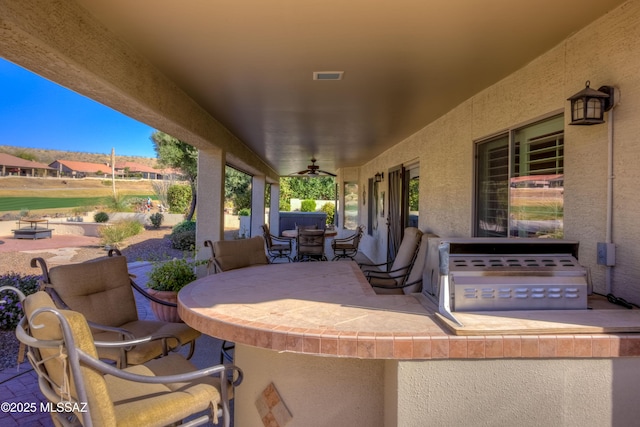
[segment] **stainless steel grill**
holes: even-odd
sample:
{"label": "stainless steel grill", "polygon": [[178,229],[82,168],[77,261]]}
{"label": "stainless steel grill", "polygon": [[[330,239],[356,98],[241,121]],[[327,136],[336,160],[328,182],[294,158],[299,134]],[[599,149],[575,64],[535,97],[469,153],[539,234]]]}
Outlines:
{"label": "stainless steel grill", "polygon": [[488,238],[450,239],[434,238],[429,241],[428,256],[423,281],[423,293],[438,302],[441,310],[448,312],[457,311],[587,309],[587,298],[590,288],[588,270],[577,262],[578,243],[572,241],[544,239],[494,239]]}

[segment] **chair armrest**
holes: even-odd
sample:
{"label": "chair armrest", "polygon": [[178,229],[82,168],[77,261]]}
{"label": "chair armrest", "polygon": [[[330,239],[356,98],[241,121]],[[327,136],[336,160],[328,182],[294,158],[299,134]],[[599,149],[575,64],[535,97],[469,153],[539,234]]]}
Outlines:
{"label": "chair armrest", "polygon": [[[410,275],[411,266],[409,265],[394,270],[386,271],[368,270],[364,272],[367,278],[371,277],[382,278],[398,278]],[[380,275],[384,273],[384,276]],[[404,270],[401,274],[400,272]]]}
{"label": "chair armrest", "polygon": [[182,346],[181,340],[176,336],[169,334],[160,334],[156,335],[151,335],[139,338],[135,338],[119,341],[94,341],[96,348],[124,348],[127,352],[137,345],[144,344],[158,340],[163,340],[163,352],[165,356],[168,352],[167,339],[173,339],[177,341],[177,345],[171,350],[176,351]]}
{"label": "chair armrest", "polygon": [[281,237],[273,235],[270,235],[272,242],[277,242],[287,244],[291,247],[292,241],[296,239],[295,238]]}
{"label": "chair armrest", "polygon": [[[393,262],[388,262],[386,263],[374,264],[362,263],[358,263],[358,265],[362,270],[362,267],[378,267],[385,266],[388,268],[391,264],[392,266]],[[368,270],[366,271],[370,271],[372,270]]]}
{"label": "chair armrest", "polygon": [[[83,350],[77,349],[80,360],[89,366],[105,374],[109,374],[119,378],[135,382],[161,384],[187,382],[208,376],[220,374],[223,379],[229,371],[238,375],[232,383],[233,386],[237,386],[243,381],[243,370],[236,366],[231,364],[222,364],[216,365],[186,373],[162,376],[151,376],[135,374],[117,368],[110,364],[106,363],[87,354]],[[225,381],[220,382],[225,384]]]}

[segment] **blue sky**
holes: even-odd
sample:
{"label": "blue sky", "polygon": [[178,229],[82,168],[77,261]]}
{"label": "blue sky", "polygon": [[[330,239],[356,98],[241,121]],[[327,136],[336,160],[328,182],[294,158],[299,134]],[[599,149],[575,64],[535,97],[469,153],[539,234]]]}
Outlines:
{"label": "blue sky", "polygon": [[130,118],[112,109],[62,87],[5,60],[0,57],[0,145],[63,150],[70,151],[110,154],[113,147],[117,155],[125,155],[149,157],[156,157],[150,137],[154,129]]}

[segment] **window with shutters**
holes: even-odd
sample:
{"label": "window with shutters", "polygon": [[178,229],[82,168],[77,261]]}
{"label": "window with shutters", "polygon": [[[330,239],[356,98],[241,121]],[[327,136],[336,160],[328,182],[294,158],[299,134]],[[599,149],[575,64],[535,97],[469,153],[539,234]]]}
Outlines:
{"label": "window with shutters", "polygon": [[476,146],[476,156],[475,235],[479,237],[548,237],[563,238],[563,212],[564,118],[560,115],[478,142]]}

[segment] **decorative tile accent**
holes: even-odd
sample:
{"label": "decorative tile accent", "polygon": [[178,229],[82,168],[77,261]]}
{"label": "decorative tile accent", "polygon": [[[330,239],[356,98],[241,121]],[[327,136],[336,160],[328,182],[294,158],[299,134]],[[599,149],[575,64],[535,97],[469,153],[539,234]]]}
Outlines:
{"label": "decorative tile accent", "polygon": [[255,403],[257,409],[265,427],[285,427],[293,418],[280,396],[274,384],[270,383],[263,391]]}

